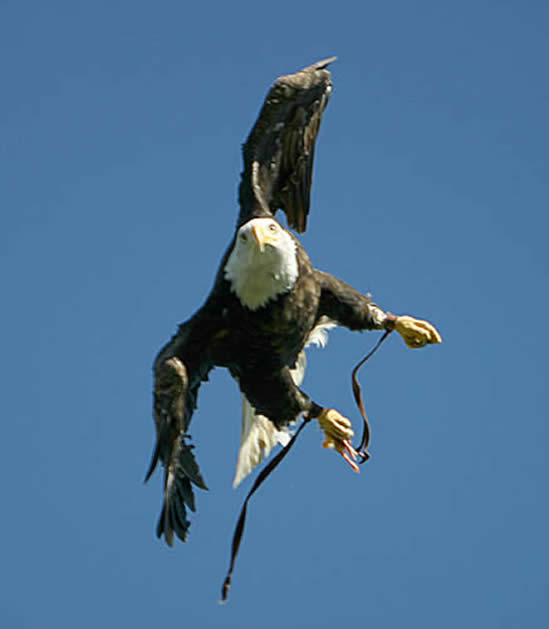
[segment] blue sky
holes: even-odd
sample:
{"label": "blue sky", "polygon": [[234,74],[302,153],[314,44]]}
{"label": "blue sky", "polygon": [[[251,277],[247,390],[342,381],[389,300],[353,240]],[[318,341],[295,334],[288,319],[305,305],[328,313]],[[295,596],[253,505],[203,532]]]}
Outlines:
{"label": "blue sky", "polygon": [[[547,274],[549,10],[545,2],[337,2],[217,3],[149,2],[2,2],[0,6],[0,116],[2,343],[3,418],[0,621],[11,628],[183,625],[195,627],[332,627],[347,622],[385,628],[540,627],[548,625],[547,384]],[[413,352],[393,337],[360,373],[373,430],[372,458],[357,476],[336,456],[321,449],[318,427],[309,426],[288,458],[253,501],[228,606],[216,604],[229,557],[230,537],[246,488],[231,489],[239,435],[239,393],[227,373],[219,369],[203,387],[192,433],[209,491],[199,493],[188,544],[168,549],[153,536],[161,501],[161,475],[142,486],[153,444],[150,366],[158,349],[205,298],[234,225],[241,145],[274,78],[331,55],[340,57],[332,67],[335,88],[319,137],[309,230],[301,239],[316,266],[345,279],[392,311],[425,317],[437,324],[445,340],[441,346]],[[350,370],[378,336],[335,330],[325,351],[312,350],[304,389],[361,424],[350,391]]]}

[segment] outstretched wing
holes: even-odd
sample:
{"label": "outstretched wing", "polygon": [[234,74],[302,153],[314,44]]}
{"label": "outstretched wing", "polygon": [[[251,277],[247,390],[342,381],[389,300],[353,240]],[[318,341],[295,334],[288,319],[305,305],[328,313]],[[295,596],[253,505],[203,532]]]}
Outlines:
{"label": "outstretched wing", "polygon": [[318,62],[294,74],[278,78],[268,93],[258,118],[243,148],[244,169],[239,189],[240,212],[238,226],[255,217],[272,216],[281,208],[286,214],[289,226],[301,233],[305,231],[310,201],[315,144],[323,112],[328,102],[332,87],[330,72],[325,68],[336,59],[332,57]]}
{"label": "outstretched wing", "polygon": [[157,440],[146,479],[150,478],[160,460],[164,468],[164,502],[157,527],[157,537],[164,537],[169,546],[173,546],[174,534],[185,542],[189,525],[186,509],[196,510],[192,484],[203,489],[207,488],[188,442],[188,431],[192,415],[197,403],[198,390],[202,381],[206,379],[212,366],[207,357],[207,349],[211,331],[200,311],[191,320],[181,325],[178,332],[159,354],[155,362],[154,371],[155,380],[153,413],[156,427]]}

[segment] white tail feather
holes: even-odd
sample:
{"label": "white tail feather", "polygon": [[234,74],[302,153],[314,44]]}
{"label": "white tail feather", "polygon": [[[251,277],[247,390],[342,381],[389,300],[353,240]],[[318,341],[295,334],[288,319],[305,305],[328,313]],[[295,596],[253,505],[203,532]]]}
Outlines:
{"label": "white tail feather", "polygon": [[[244,395],[242,397],[242,418],[241,441],[233,487],[237,487],[240,483],[264,458],[268,457],[273,447],[279,443],[284,446],[289,442],[292,433],[289,426],[279,429],[265,416],[257,414]],[[328,330],[336,326],[335,322],[323,316],[308,337],[305,347],[312,345],[323,347],[327,344]],[[297,387],[302,383],[306,368],[306,352],[301,351],[297,359],[295,367],[291,371],[292,377]]]}

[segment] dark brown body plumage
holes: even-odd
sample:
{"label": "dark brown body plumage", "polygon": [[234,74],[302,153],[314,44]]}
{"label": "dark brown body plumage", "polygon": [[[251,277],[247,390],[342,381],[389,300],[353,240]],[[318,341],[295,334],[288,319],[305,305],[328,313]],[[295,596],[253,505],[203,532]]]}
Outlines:
{"label": "dark brown body plumage", "polygon": [[[196,404],[198,388],[213,367],[226,367],[237,381],[242,392],[255,409],[279,427],[294,422],[300,413],[318,414],[324,405],[313,401],[294,382],[290,373],[311,332],[323,316],[353,330],[376,329],[383,327],[376,318],[382,311],[366,297],[341,280],[313,268],[305,251],[298,242],[297,251],[299,274],[293,289],[256,310],[245,308],[231,289],[230,283],[224,278],[224,269],[231,246],[222,261],[213,289],[203,306],[186,322],[180,326],[178,332],[159,354],[155,362],[156,383],[170,382],[171,388],[167,395],[162,385],[155,390],[155,413],[158,441],[150,473],[159,455],[167,469],[173,466],[177,478],[179,461],[173,455],[173,442],[180,442],[179,457],[184,455],[192,468],[179,478],[178,483],[182,487],[178,501],[194,508],[190,480],[201,487],[206,487],[188,447],[184,442]],[[169,531],[174,530],[184,540],[189,523],[185,520],[178,525],[177,514],[167,517],[165,506],[158,530],[170,543]],[[169,422],[164,421],[168,415],[173,419]]]}
{"label": "dark brown body plumage", "polygon": [[[292,289],[253,311],[242,304],[224,275],[225,264],[235,243],[234,238],[221,263],[214,287],[203,306],[187,321],[180,326],[178,332],[160,352],[155,361],[154,417],[156,426],[157,442],[147,478],[151,475],[160,459],[165,469],[164,504],[156,532],[171,545],[175,535],[185,541],[189,525],[185,507],[195,508],[192,484],[206,488],[188,442],[188,431],[200,384],[215,365],[228,368],[253,408],[280,427],[294,421],[303,412],[315,417],[323,410],[321,403],[314,402],[295,385],[290,373],[312,330],[323,316],[353,330],[379,328],[384,325],[383,311],[347,284],[327,274],[314,269],[301,245],[297,244],[298,276]],[[326,69],[330,59],[315,64],[295,74],[279,78],[268,94],[259,117],[243,147],[244,167],[239,191],[240,209],[237,228],[257,217],[272,217],[280,208],[286,213],[289,225],[300,232],[305,230],[308,215],[315,143],[323,113],[332,89],[330,74]]]}

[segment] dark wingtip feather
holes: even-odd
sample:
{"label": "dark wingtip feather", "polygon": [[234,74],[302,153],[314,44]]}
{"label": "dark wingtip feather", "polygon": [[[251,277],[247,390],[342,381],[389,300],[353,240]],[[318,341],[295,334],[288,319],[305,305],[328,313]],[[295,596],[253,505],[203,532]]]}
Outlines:
{"label": "dark wingtip feather", "polygon": [[156,534],[159,539],[164,538],[167,545],[173,548],[174,542],[174,534],[183,542],[187,542],[187,533],[191,523],[186,518],[186,511],[183,503],[179,496],[173,498],[173,500],[165,501],[156,528]]}
{"label": "dark wingtip feather", "polygon": [[177,497],[181,499],[177,502],[184,502],[194,513],[196,509],[195,506],[194,494],[192,490],[192,487],[188,479],[180,473],[176,477],[175,481],[178,495]]}
{"label": "dark wingtip feather", "polygon": [[337,56],[333,56],[316,62],[309,66],[303,69],[303,71],[312,70],[320,70],[324,69],[329,65],[334,62],[338,59]]}
{"label": "dark wingtip feather", "polygon": [[151,459],[151,462],[146,475],[144,482],[146,484],[152,475],[155,469],[159,459],[159,444],[157,443]]}
{"label": "dark wingtip feather", "polygon": [[187,517],[186,507],[195,512],[195,501],[192,483],[201,488],[207,490],[207,487],[201,474],[197,463],[192,453],[192,446],[187,445],[182,439],[172,454],[172,461],[166,470],[164,486],[165,498],[161,513],[156,528],[156,534],[158,538],[164,537],[167,544],[173,546],[175,535],[182,541],[186,542],[190,523]]}
{"label": "dark wingtip feather", "polygon": [[186,477],[193,483],[201,489],[208,490],[208,488],[200,472],[200,470],[195,458],[192,453],[192,449],[187,444],[183,444],[179,456],[179,464]]}

